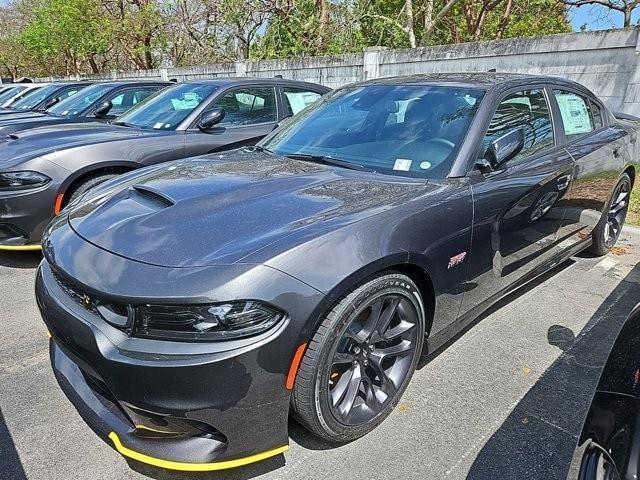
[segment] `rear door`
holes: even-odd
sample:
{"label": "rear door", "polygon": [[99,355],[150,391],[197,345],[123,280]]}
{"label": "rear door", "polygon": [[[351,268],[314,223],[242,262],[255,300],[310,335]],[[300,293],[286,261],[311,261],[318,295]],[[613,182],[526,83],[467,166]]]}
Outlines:
{"label": "rear door", "polygon": [[558,254],[558,232],[562,224],[564,209],[561,201],[569,189],[574,162],[558,140],[558,132],[549,101],[550,91],[542,86],[508,92],[501,98],[490,122],[479,155],[483,155],[486,148],[493,140],[517,128],[523,128],[525,133],[525,147],[518,155],[496,169],[470,175],[474,202],[474,226],[468,284],[463,302],[462,314],[493,299],[516,284],[522,277]]}
{"label": "rear door", "polygon": [[626,162],[625,137],[627,132],[614,124],[610,125],[605,110],[600,103],[586,93],[562,87],[553,89],[553,96],[559,116],[562,120],[562,133],[566,149],[575,161],[572,186],[564,201],[566,213],[561,232],[562,236],[566,239],[565,245],[569,247],[590,237],[592,231],[600,220],[608,201],[609,197]]}
{"label": "rear door", "polygon": [[255,144],[274,129],[278,122],[279,114],[276,90],[276,86],[247,85],[229,89],[221,92],[201,114],[200,118],[214,108],[221,108],[226,112],[223,120],[212,128],[206,131],[200,130],[197,126],[198,120],[187,130],[186,141],[187,156],[199,155],[221,150],[225,150]]}

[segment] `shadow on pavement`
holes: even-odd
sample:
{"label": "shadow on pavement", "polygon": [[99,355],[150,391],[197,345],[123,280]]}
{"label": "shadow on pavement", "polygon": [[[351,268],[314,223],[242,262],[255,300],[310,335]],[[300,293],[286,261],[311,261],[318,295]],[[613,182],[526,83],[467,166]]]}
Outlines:
{"label": "shadow on pavement", "polygon": [[[423,355],[420,360],[417,366],[418,370],[424,367],[433,360],[472,328],[486,318],[529,291],[575,264],[575,260],[569,259],[555,267],[526,284],[510,293],[498,301],[474,319],[459,332],[441,346]],[[423,351],[427,351],[426,344]]]}
{"label": "shadow on pavement", "polygon": [[38,251],[27,251],[25,252],[0,252],[0,266],[12,268],[32,269],[37,267],[42,259],[42,253]]}
{"label": "shadow on pavement", "polygon": [[580,333],[576,335],[568,328],[556,325],[550,327],[547,334],[549,343],[561,349],[563,353],[545,372],[480,451],[466,479],[478,480],[541,479],[549,480],[566,478],[576,443],[602,370],[617,335],[633,307],[640,302],[640,263],[618,285],[604,301]]}
{"label": "shadow on pavement", "polygon": [[14,444],[10,433],[4,421],[4,417],[0,408],[0,478],[4,480],[26,480],[27,478],[20,459]]}
{"label": "shadow on pavement", "polygon": [[220,471],[204,472],[193,472],[171,471],[165,470],[151,466],[132,460],[127,460],[129,467],[135,471],[150,478],[161,480],[187,480],[191,479],[196,480],[247,480],[251,479],[282,467],[285,465],[284,455],[280,454],[278,456],[240,468]]}

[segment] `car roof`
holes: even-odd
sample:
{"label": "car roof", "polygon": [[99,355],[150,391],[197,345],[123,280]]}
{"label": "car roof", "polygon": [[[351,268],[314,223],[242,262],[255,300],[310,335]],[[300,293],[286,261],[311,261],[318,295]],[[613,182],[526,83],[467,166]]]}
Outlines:
{"label": "car roof", "polygon": [[285,79],[277,77],[266,78],[250,77],[215,77],[217,78],[199,79],[192,79],[183,81],[178,83],[207,84],[212,84],[224,87],[235,84],[270,85],[276,84],[285,85],[315,87],[313,88],[329,91],[330,88],[319,84],[297,80]]}
{"label": "car roof", "polygon": [[586,90],[582,85],[567,79],[552,76],[495,72],[469,72],[465,73],[438,73],[382,78],[358,83],[357,85],[448,85],[482,89],[486,90],[493,89],[505,89],[530,84],[546,83],[569,86]]}
{"label": "car roof", "polygon": [[94,83],[94,85],[98,84],[116,87],[124,86],[137,85],[163,85],[167,86],[172,84],[171,82],[159,80],[123,80],[119,81],[114,81],[98,82]]}

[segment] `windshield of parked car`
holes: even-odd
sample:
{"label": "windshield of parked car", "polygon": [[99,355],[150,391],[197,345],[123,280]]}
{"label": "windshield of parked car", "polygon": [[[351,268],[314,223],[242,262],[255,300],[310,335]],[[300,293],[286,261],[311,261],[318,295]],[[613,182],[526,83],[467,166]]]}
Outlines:
{"label": "windshield of parked car", "polygon": [[437,178],[446,176],[465,137],[483,95],[481,90],[457,87],[420,85],[369,85],[343,88],[330,95],[303,112],[263,141],[260,146],[277,154],[330,163],[340,163],[383,173],[410,176]]}
{"label": "windshield of parked car", "polygon": [[35,89],[28,92],[23,97],[12,104],[10,108],[28,110],[33,108],[60,89],[60,85],[50,85],[39,89]]}
{"label": "windshield of parked car", "polygon": [[143,128],[162,130],[172,130],[176,128],[197,108],[219,88],[214,84],[196,84],[186,83],[176,85],[162,91],[119,117],[112,123]]}
{"label": "windshield of parked car", "polygon": [[75,116],[84,111],[107,93],[115,88],[113,85],[103,84],[95,84],[84,89],[64,100],[47,110],[47,113],[58,116]]}
{"label": "windshield of parked car", "polygon": [[4,103],[22,91],[26,89],[26,87],[24,86],[16,86],[11,88],[10,88],[0,94],[0,104]]}

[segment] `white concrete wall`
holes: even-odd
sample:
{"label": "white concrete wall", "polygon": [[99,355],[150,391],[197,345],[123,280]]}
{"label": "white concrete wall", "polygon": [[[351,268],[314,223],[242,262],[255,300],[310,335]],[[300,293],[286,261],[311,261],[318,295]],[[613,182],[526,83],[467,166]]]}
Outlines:
{"label": "white concrete wall", "polygon": [[399,50],[392,50],[376,47],[368,49],[361,54],[350,54],[320,57],[309,57],[274,60],[252,61],[146,71],[116,72],[106,75],[86,77],[98,80],[117,78],[175,78],[179,80],[223,76],[244,76],[269,77],[280,75],[287,78],[320,83],[333,88],[353,82],[373,78],[434,72],[486,71],[494,68],[501,72],[511,72],[556,75],[576,80],[591,89],[614,110],[640,115],[640,29],[636,27],[596,32],[576,33],[533,38],[524,38]]}

